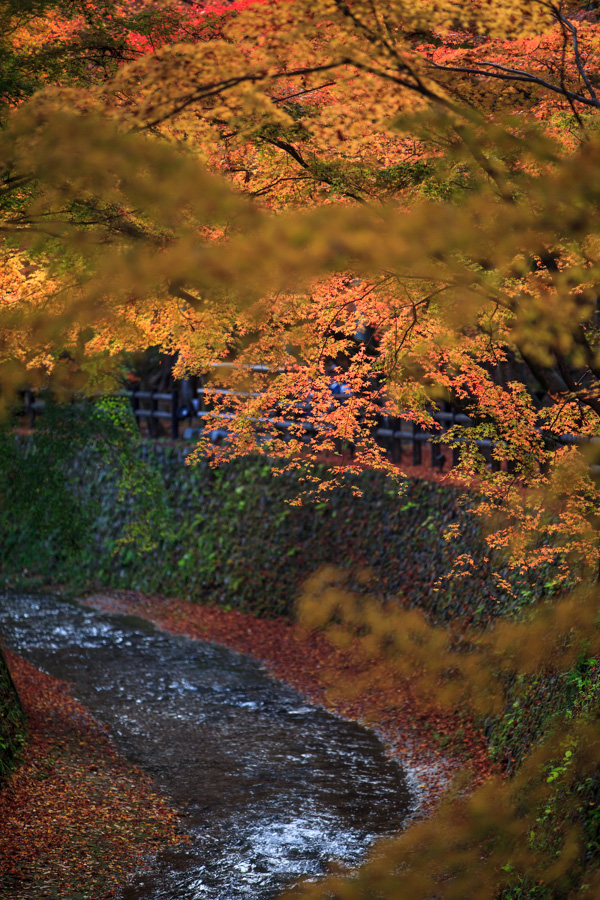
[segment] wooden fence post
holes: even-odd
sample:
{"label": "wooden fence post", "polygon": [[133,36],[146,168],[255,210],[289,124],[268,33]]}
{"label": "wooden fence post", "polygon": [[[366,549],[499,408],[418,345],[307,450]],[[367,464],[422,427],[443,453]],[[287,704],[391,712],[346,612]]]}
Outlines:
{"label": "wooden fence post", "polygon": [[134,386],[131,391],[130,396],[130,400],[136,424],[139,430],[140,424],[140,420],[138,415],[139,405],[139,399],[137,395],[137,390]]}
{"label": "wooden fence post", "polygon": [[155,415],[158,407],[156,396],[156,392],[152,390],[150,398],[150,413],[148,417],[148,428],[150,437],[157,438],[158,434],[158,421]]}
{"label": "wooden fence post", "polygon": [[[452,448],[452,467],[459,465],[460,461],[460,450],[459,446],[455,445]],[[450,404],[448,404],[452,417],[451,426],[454,426],[456,422],[456,411],[454,407]]]}
{"label": "wooden fence post", "polygon": [[177,386],[174,386],[171,391],[171,437],[173,440],[177,440],[179,436],[179,419],[178,415],[179,393]]}
{"label": "wooden fence post", "polygon": [[431,467],[434,469],[438,469],[442,473],[444,465],[446,461],[446,456],[442,453],[440,444],[435,443],[431,443]]}
{"label": "wooden fence post", "polygon": [[35,419],[34,396],[32,389],[27,389],[25,393],[26,401],[26,406],[25,406],[28,418],[30,428],[34,430],[35,424]]}
{"label": "wooden fence post", "polygon": [[391,426],[393,434],[392,437],[392,462],[396,464],[401,463],[403,456],[403,450],[402,439],[396,436],[396,432],[402,429],[402,420],[398,418],[393,418],[391,421]]}
{"label": "wooden fence post", "polygon": [[413,421],[412,429],[413,451],[413,465],[418,466],[422,464],[422,450],[421,441],[417,439],[417,435],[420,435],[421,430],[417,423]]}

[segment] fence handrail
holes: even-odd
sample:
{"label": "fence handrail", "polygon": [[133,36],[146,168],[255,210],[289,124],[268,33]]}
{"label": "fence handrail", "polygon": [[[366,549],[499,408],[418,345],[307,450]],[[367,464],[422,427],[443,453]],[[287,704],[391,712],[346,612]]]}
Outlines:
{"label": "fence handrail", "polygon": [[[447,424],[460,426],[466,431],[475,424],[471,417],[455,409],[434,411],[431,418],[443,427],[433,434],[412,420],[403,418],[402,412],[392,415],[381,412],[381,418],[391,420],[388,425],[379,425],[371,431],[374,437],[384,442],[394,461],[400,461],[403,453],[403,441],[412,444],[413,463],[419,466],[422,462],[422,448],[424,444],[431,444],[431,466],[441,470],[447,461],[445,455],[440,450]],[[180,418],[179,391],[176,384],[170,392],[141,390],[134,388],[119,391],[114,395],[129,399],[137,423],[146,420],[150,437],[159,437],[158,421],[167,419],[171,424],[170,433],[171,439],[178,439],[182,418],[190,421],[211,418],[228,422],[238,417],[235,412],[216,411],[199,408]],[[314,434],[330,430],[328,426],[298,419],[284,419],[273,416],[252,416],[247,419],[258,426],[268,425],[284,432],[294,429]],[[194,392],[203,399],[213,396],[237,396],[245,398],[263,396],[263,392],[247,392],[231,389],[209,388],[202,386]],[[45,409],[46,400],[36,398],[32,389],[25,389],[24,410],[29,419],[30,426],[34,428],[36,415]],[[565,446],[590,444],[600,446],[600,436],[563,434],[551,437],[557,444]],[[474,443],[482,450],[493,451],[499,444],[489,438],[477,438]],[[232,364],[222,364],[226,366],[264,371],[273,371],[264,366],[236,366]],[[451,465],[455,465],[459,458],[459,448],[453,440]],[[492,469],[497,471],[501,466],[500,461],[491,455]],[[593,475],[600,476],[600,465],[593,465],[588,468]],[[412,422],[412,429],[408,430],[405,425],[394,427],[396,422],[401,423]],[[159,403],[171,404],[168,410],[158,408]],[[150,408],[140,407],[140,401],[149,401]],[[332,396],[332,402],[340,402],[340,398]],[[216,428],[215,432],[224,430]]]}

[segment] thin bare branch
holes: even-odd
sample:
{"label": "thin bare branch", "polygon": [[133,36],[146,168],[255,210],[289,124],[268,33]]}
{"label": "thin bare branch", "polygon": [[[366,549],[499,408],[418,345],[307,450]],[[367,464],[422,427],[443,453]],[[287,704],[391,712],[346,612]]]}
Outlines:
{"label": "thin bare branch", "polygon": [[[479,62],[472,66],[453,66],[441,65],[432,61],[429,65],[438,70],[451,71],[483,77],[495,78],[500,80],[536,84],[550,91],[563,96],[568,99],[600,110],[600,101],[596,98],[589,98],[584,95],[571,91],[563,86],[559,86],[523,70],[506,67],[496,63]],[[493,69],[498,71],[489,71]]]}
{"label": "thin bare branch", "polygon": [[335,85],[336,83],[335,81],[331,81],[326,83],[319,85],[313,88],[308,88],[282,97],[278,97],[272,98],[274,102],[280,103],[282,102],[286,102],[289,100]]}
{"label": "thin bare branch", "polygon": [[578,38],[578,31],[571,21],[564,16],[559,9],[555,9],[555,16],[562,26],[570,31],[572,37],[573,51],[577,68],[587,88],[590,95],[594,100],[598,100],[597,95],[584,68],[579,49]]}

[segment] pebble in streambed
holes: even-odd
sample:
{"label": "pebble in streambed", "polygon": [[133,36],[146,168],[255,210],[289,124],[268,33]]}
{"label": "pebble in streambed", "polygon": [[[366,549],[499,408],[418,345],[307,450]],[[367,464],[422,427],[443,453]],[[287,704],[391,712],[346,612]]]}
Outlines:
{"label": "pebble in streambed", "polygon": [[47,595],[4,593],[0,595],[0,627],[7,644],[43,670],[73,683],[73,694],[110,728],[121,753],[150,772],[179,809],[190,844],[161,852],[152,868],[121,888],[121,900],[267,900],[303,876],[316,877],[334,860],[350,865],[358,863],[377,836],[393,833],[402,827],[413,801],[401,765],[386,758],[383,746],[371,732],[305,703],[297,693],[271,678],[253,660],[212,644],[167,634],[142,621],[122,616],[108,616]]}

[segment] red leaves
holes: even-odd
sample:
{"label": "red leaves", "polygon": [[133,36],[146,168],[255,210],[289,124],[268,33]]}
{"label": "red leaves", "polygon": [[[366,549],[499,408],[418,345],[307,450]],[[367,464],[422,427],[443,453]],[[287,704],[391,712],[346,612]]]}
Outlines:
{"label": "red leaves", "polygon": [[154,790],[150,779],[141,771],[118,758],[102,726],[94,720],[85,708],[71,698],[67,684],[40,672],[17,656],[9,654],[9,663],[27,715],[30,737],[22,762],[0,795],[0,898],[8,900],[27,900],[70,897],[74,894],[97,897],[115,896],[113,888],[124,882],[145,856],[155,853],[162,843],[175,840],[176,814]]}

